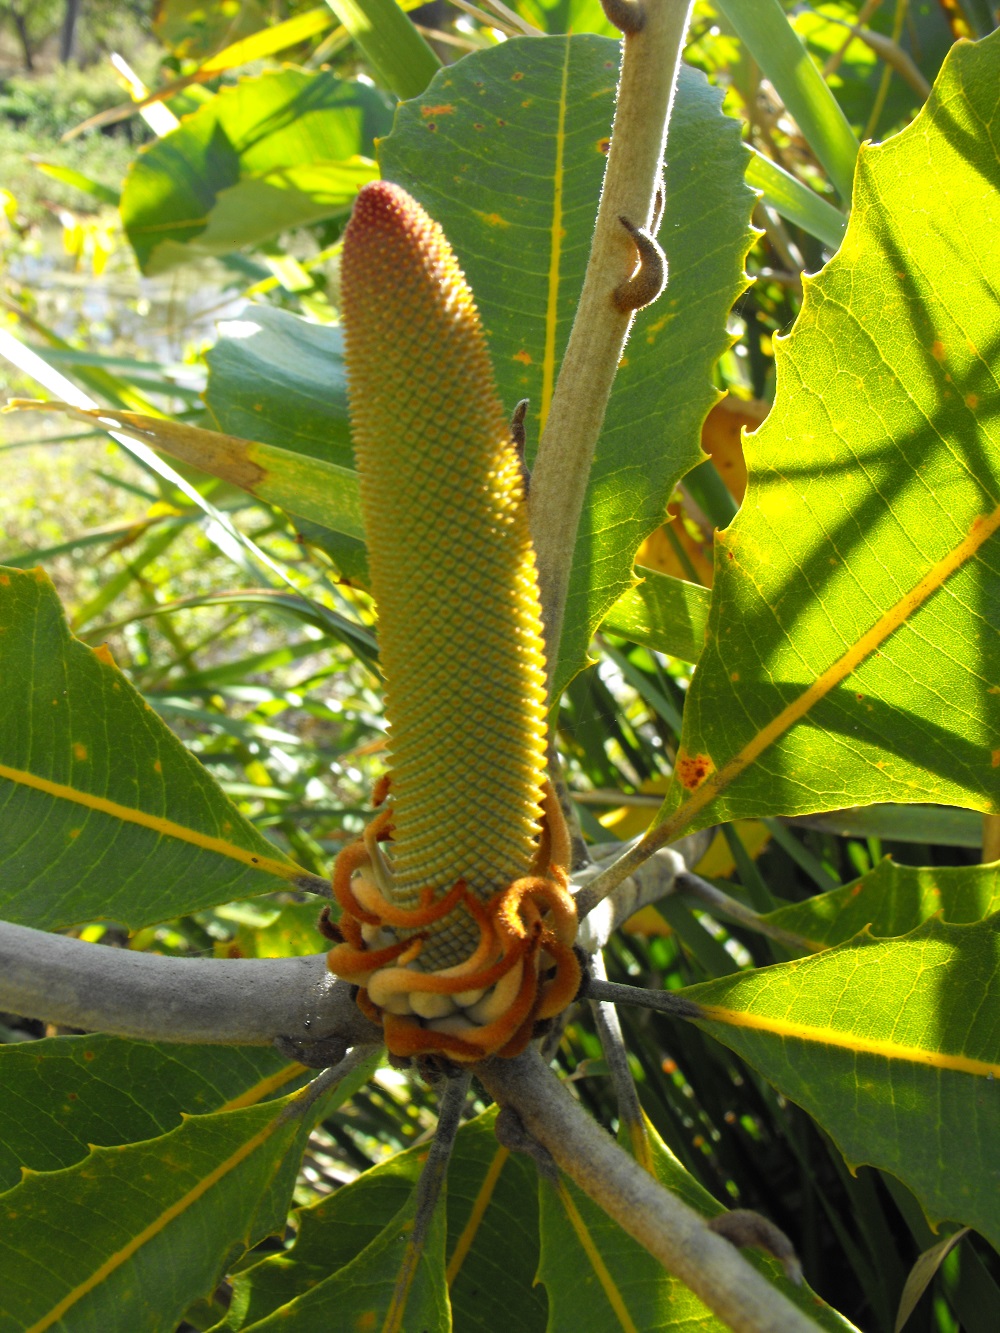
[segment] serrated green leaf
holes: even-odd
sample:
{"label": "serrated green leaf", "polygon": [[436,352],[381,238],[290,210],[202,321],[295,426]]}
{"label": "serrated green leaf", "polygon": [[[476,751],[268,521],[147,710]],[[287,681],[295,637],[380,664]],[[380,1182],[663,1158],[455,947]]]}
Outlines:
{"label": "serrated green leaf", "polygon": [[415,1201],[412,1196],[366,1248],[333,1275],[281,1307],[273,1315],[245,1327],[249,1333],[265,1333],[279,1329],[297,1333],[312,1333],[321,1326],[381,1330],[385,1333],[399,1333],[411,1329],[427,1333],[450,1333],[452,1326],[445,1279],[445,1219],[443,1205],[436,1210],[428,1228],[425,1245],[412,1279],[404,1291],[399,1289],[400,1270],[415,1218]]}
{"label": "serrated green leaf", "polygon": [[81,1163],[57,1172],[26,1173],[21,1183],[0,1197],[0,1289],[4,1293],[1,1326],[5,1331],[58,1329],[70,1333],[103,1333],[111,1327],[153,1333],[174,1326],[189,1303],[211,1292],[231,1258],[270,1233],[282,1230],[301,1151],[313,1119],[298,1094],[265,1105],[185,1119],[180,1127],[157,1139],[121,1147],[93,1149]]}
{"label": "serrated green leaf", "polygon": [[104,649],[92,650],[71,635],[53,586],[43,571],[0,571],[0,633],[5,671],[0,710],[0,909],[9,921],[50,930],[97,918],[118,920],[133,929],[209,905],[266,892],[304,874],[239,814],[206,771],[140,697]]}
{"label": "serrated green leaf", "polygon": [[604,618],[602,628],[660,652],[694,663],[700,656],[707,626],[711,595],[708,589],[651,569],[637,567],[636,572],[643,581],[618,598]]}
{"label": "serrated green leaf", "polygon": [[946,923],[976,923],[1000,910],[1000,865],[920,868],[898,865],[888,858],[858,880],[795,905],[781,908],[766,915],[765,920],[813,942],[817,948],[827,948],[848,941],[868,928],[878,938],[904,935],[939,914]]}
{"label": "serrated green leaf", "polygon": [[697,1024],[738,1054],[814,1117],[834,1139],[852,1167],[867,1163],[894,1174],[917,1196],[932,1223],[949,1220],[972,1226],[995,1244],[1000,1240],[1000,978],[1000,914],[982,922],[954,925],[933,918],[902,938],[879,940],[867,933],[816,956],[735,975],[688,988],[683,993],[705,1010]]}
{"label": "serrated green leaf", "polygon": [[[538,1233],[533,1166],[523,1158],[511,1155],[497,1143],[493,1130],[497,1109],[493,1107],[460,1129],[448,1170],[447,1197],[447,1278],[455,1327],[466,1333],[491,1333],[508,1323],[520,1333],[541,1333],[547,1321],[544,1291],[532,1285],[538,1256]],[[427,1149],[413,1148],[372,1169],[324,1201],[298,1212],[299,1233],[295,1246],[285,1254],[262,1261],[235,1278],[233,1304],[224,1328],[233,1331],[253,1327],[288,1308],[297,1309],[293,1302],[359,1259],[391,1226],[411,1193]],[[412,1318],[403,1327],[422,1327]]]}
{"label": "serrated green leaf", "polygon": [[[597,36],[514,39],[439,72],[424,96],[400,106],[392,133],[378,145],[383,175],[405,186],[443,227],[469,279],[487,331],[501,398],[511,406],[528,396],[529,456],[547,412],[585,271],[610,130],[619,54],[619,45]],[[611,606],[632,584],[631,562],[642,539],[659,524],[675,481],[700,459],[700,426],[716,394],[709,380],[713,364],[727,344],[726,315],[740,289],[753,196],[742,179],[746,156],[736,123],[720,115],[720,95],[695,71],[682,68],[671,121],[666,184],[666,212],[659,233],[672,268],[666,295],[638,315],[609,404],[581,522],[561,646],[557,691],[585,664],[590,637]]]}
{"label": "serrated green leaf", "polygon": [[994,608],[1000,595],[996,364],[1000,317],[1000,158],[989,128],[1000,85],[1000,36],[954,47],[926,109],[901,135],[861,153],[852,219],[841,251],[808,286],[805,302],[790,339],[779,344],[776,403],[763,427],[745,443],[750,485],[740,514],[716,543],[717,574],[706,646],[687,703],[678,773],[664,808],[671,830],[689,829],[740,817],[798,813],[885,801],[941,803],[994,812],[1000,796],[1000,644]]}
{"label": "serrated green leaf", "polygon": [[700,1333],[725,1333],[727,1325],[718,1320],[689,1288],[668,1273],[661,1264],[572,1184],[561,1179],[557,1188],[540,1181],[541,1254],[538,1277],[546,1286],[550,1307],[549,1333],[576,1327],[598,1333],[665,1333],[669,1330],[696,1330]]}
{"label": "serrated green leaf", "polygon": [[[540,1180],[541,1259],[538,1278],[546,1285],[550,1303],[549,1333],[572,1328],[586,1329],[590,1333],[690,1333],[723,1333],[728,1328],[688,1289],[570,1182],[561,1177],[557,1187]],[[706,1218],[726,1211],[679,1162],[647,1119],[646,1128],[653,1172],[661,1184]],[[835,1333],[851,1333],[853,1326],[805,1286],[794,1286],[782,1273],[778,1262],[756,1253],[748,1255],[755,1266],[820,1327]]]}
{"label": "serrated green leaf", "polygon": [[[291,224],[289,208],[295,197],[286,189],[284,200],[273,197],[281,187],[274,173],[323,165],[327,176],[337,163],[348,173],[352,158],[371,157],[374,138],[388,128],[390,116],[386,102],[372,86],[342,82],[330,74],[285,70],[248,78],[220,92],[174,130],[143,150],[131,166],[122,191],[121,210],[124,227],[144,273],[156,273],[197,255],[207,234],[209,253],[217,254],[251,239],[258,240]],[[241,234],[223,235],[226,218],[233,219],[231,202],[221,201],[222,193],[253,179],[261,183],[254,200],[260,203],[260,189],[269,186],[269,205],[282,204],[256,230],[253,217],[241,218]],[[322,216],[345,211],[352,196],[342,188],[331,197],[326,179],[321,193],[304,190],[311,202],[299,221],[314,221],[324,196],[329,204]]]}
{"label": "serrated green leaf", "polygon": [[85,1158],[91,1145],[105,1147],[153,1138],[177,1127],[184,1113],[204,1113],[238,1105],[249,1106],[294,1086],[306,1071],[270,1049],[138,1042],[97,1034],[84,1037],[64,1037],[0,1046],[0,1191],[16,1185],[21,1165],[39,1173],[67,1167]]}

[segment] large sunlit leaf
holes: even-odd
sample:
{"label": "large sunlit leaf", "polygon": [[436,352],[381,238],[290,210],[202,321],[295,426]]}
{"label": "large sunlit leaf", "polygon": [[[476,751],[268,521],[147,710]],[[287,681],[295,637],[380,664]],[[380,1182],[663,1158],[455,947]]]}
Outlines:
{"label": "large sunlit leaf", "polygon": [[43,571],[0,570],[0,642],[3,648],[4,682],[0,702],[0,915],[13,922],[43,928],[58,928],[93,919],[112,919],[134,928],[202,907],[265,892],[290,881],[310,879],[238,813],[205,769],[158,718],[119,670],[105,646],[93,650],[71,635],[53,586]]}
{"label": "large sunlit leaf", "polygon": [[227,1262],[268,1234],[281,1233],[302,1150],[315,1116],[303,1092],[258,1106],[186,1118],[180,1126],[159,1138],[119,1147],[92,1149],[84,1160],[63,1170],[26,1173],[20,1183],[0,1196],[0,1282],[5,1317],[10,1328],[98,1330],[125,1328],[138,1333],[174,1328],[188,1305],[212,1292]]}
{"label": "large sunlit leaf", "polygon": [[178,1127],[184,1113],[200,1113],[253,1105],[277,1094],[289,1092],[306,1071],[272,1050],[263,1048],[148,1043],[99,1035],[55,1038],[0,1046],[0,1191],[17,1184],[22,1165],[40,1173],[70,1166],[86,1157],[91,1146],[105,1147],[153,1138]]}
{"label": "large sunlit leaf", "polygon": [[[360,1314],[391,1294],[402,1252],[400,1214],[406,1208],[427,1149],[417,1147],[376,1166],[327,1199],[297,1213],[298,1235],[295,1246],[281,1255],[261,1261],[237,1277],[227,1330],[272,1327],[309,1327],[308,1322],[285,1324],[278,1320],[320,1318],[320,1309],[338,1310],[337,1319],[347,1327],[344,1306],[335,1302],[352,1299],[361,1280],[368,1282],[368,1304],[351,1313]],[[523,1333],[541,1333],[546,1326],[546,1303],[543,1290],[532,1286],[538,1258],[538,1228],[533,1165],[501,1147],[494,1136],[495,1107],[460,1129],[448,1171],[447,1198],[446,1278],[455,1327],[470,1333],[489,1333],[507,1325]],[[424,1328],[411,1306],[402,1328]],[[323,1289],[307,1303],[302,1299],[320,1285]],[[366,1274],[366,1265],[374,1260],[378,1266]]]}
{"label": "large sunlit leaf", "polygon": [[901,938],[879,939],[866,932],[846,944],[802,960],[745,972],[689,988],[683,993],[704,1009],[698,1024],[756,1068],[786,1096],[807,1110],[833,1137],[852,1167],[867,1163],[894,1174],[917,1196],[932,1223],[947,1220],[972,1226],[996,1244],[1000,1241],[1000,1095],[1000,914],[983,921],[952,925],[934,917]]}
{"label": "large sunlit leaf", "polygon": [[215,96],[174,130],[143,150],[132,164],[122,191],[121,212],[126,231],[144,273],[155,273],[203,253],[220,254],[252,241],[258,242],[290,226],[345,212],[368,171],[355,159],[372,157],[374,138],[388,129],[390,114],[385,99],[371,86],[337,80],[332,74],[285,70],[247,79]]}
{"label": "large sunlit leaf", "polygon": [[838,255],[807,285],[805,303],[789,340],[777,344],[777,400],[763,428],[745,441],[750,484],[740,514],[717,542],[717,571],[707,641],[686,706],[683,745],[665,808],[671,829],[698,827],[745,816],[800,813],[877,802],[927,802],[994,811],[1000,795],[1000,460],[996,368],[1000,351],[1000,157],[989,127],[1000,103],[999,36],[953,49],[925,111],[898,137],[862,151],[849,231]]}
{"label": "large sunlit leaf", "polygon": [[[443,226],[471,283],[488,336],[501,397],[511,407],[527,396],[530,457],[547,413],[586,267],[611,124],[620,45],[602,37],[517,38],[439,72],[424,96],[400,106],[392,133],[378,145],[383,175],[405,186]],[[630,586],[632,561],[641,540],[660,523],[675,481],[698,461],[700,426],[715,396],[710,379],[713,363],[727,344],[726,316],[741,287],[752,195],[742,180],[746,159],[737,124],[720,115],[720,96],[698,72],[682,69],[671,121],[666,182],[666,211],[659,233],[672,269],[667,292],[636,320],[610,402],[593,469],[578,542],[561,648],[560,685],[583,666],[592,633],[612,604]]]}
{"label": "large sunlit leaf", "polygon": [[974,923],[1000,911],[1000,865],[920,868],[900,865],[887,858],[858,881],[767,914],[766,921],[807,939],[821,949],[848,941],[867,928],[878,938],[903,935],[938,914],[948,923]]}

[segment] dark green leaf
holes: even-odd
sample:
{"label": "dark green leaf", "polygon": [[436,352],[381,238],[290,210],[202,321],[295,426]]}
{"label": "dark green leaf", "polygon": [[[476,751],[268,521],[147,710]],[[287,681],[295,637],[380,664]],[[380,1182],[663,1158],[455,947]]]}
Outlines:
{"label": "dark green leaf", "polygon": [[84,1037],[65,1037],[0,1046],[0,1191],[17,1184],[22,1165],[40,1173],[70,1166],[86,1157],[90,1146],[106,1147],[153,1138],[178,1127],[184,1113],[203,1113],[222,1109],[229,1102],[250,1106],[278,1092],[288,1092],[305,1071],[269,1049],[136,1042],[97,1034]]}
{"label": "dark green leaf", "polygon": [[[501,1148],[493,1135],[494,1107],[460,1129],[447,1176],[447,1274],[454,1325],[465,1333],[489,1333],[508,1324],[520,1333],[541,1333],[546,1326],[546,1303],[542,1289],[533,1286],[538,1257],[538,1231],[533,1165]],[[227,1329],[257,1328],[260,1321],[299,1311],[299,1300],[320,1283],[330,1284],[331,1295],[354,1281],[366,1255],[381,1254],[390,1243],[397,1216],[407,1203],[427,1149],[415,1147],[374,1168],[317,1205],[298,1212],[299,1234],[295,1246],[286,1254],[260,1262],[237,1277]],[[405,1329],[422,1327],[411,1310]]]}
{"label": "dark green leaf", "polygon": [[59,1327],[79,1333],[101,1333],[110,1328],[128,1328],[131,1333],[156,1333],[174,1326],[189,1304],[212,1291],[230,1258],[267,1235],[282,1230],[301,1151],[314,1117],[295,1096],[250,1108],[189,1117],[176,1130],[146,1142],[111,1148],[94,1148],[81,1163],[59,1171],[26,1174],[20,1183],[0,1197],[0,1286],[9,1327],[18,1329]]}
{"label": "dark green leaf", "polygon": [[114,919],[135,928],[203,907],[264,892],[302,873],[248,823],[124,677],[105,648],[93,651],[70,634],[53,586],[42,570],[0,572],[0,623],[6,672],[0,705],[0,909],[7,920],[41,928],[57,928],[93,919]]}

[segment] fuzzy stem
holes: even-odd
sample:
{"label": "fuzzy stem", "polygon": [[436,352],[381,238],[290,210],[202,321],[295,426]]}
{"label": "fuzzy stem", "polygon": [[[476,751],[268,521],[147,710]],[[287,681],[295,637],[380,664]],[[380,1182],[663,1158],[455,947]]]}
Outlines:
{"label": "fuzzy stem", "polygon": [[515,1111],[528,1134],[550,1154],[558,1166],[627,1232],[659,1260],[737,1333],[817,1333],[818,1326],[800,1311],[729,1243],[710,1229],[705,1219],[664,1189],[585,1112],[532,1048],[513,1060],[490,1060],[475,1071],[486,1089],[502,1105]]}
{"label": "fuzzy stem", "polygon": [[589,261],[580,299],[532,473],[529,509],[548,644],[550,689],[556,675],[559,644],[575,542],[591,464],[618,365],[635,311],[620,310],[612,295],[628,279],[636,263],[636,244],[620,219],[645,229],[652,220],[679,60],[692,0],[644,0],[645,20],[640,30],[625,36],[614,127]]}

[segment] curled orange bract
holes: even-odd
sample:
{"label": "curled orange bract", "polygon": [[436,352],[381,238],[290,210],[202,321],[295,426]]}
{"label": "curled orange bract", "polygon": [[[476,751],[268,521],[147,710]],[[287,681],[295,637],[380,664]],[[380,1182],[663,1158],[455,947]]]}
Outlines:
{"label": "curled orange bract", "polygon": [[[577,926],[575,905],[567,887],[568,836],[554,793],[547,784],[541,833],[530,871],[481,902],[462,878],[438,897],[428,888],[419,895],[419,906],[406,908],[390,901],[377,882],[386,882],[387,868],[375,844],[391,836],[391,806],[376,816],[362,837],[341,852],[333,872],[334,893],[344,912],[338,924],[345,939],[328,953],[329,970],[359,987],[357,1003],[366,1016],[382,1025],[388,1050],[399,1058],[441,1055],[463,1064],[495,1055],[514,1057],[530,1042],[537,1022],[557,1015],[573,1000],[580,986],[580,967],[573,947]],[[464,958],[435,970],[422,969],[420,954],[432,926],[463,925],[458,937],[477,937]]]}

